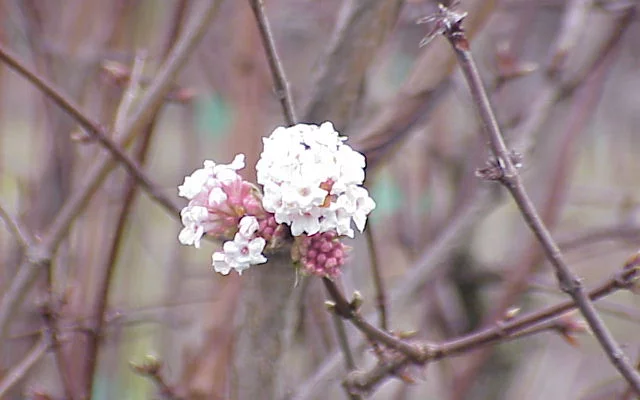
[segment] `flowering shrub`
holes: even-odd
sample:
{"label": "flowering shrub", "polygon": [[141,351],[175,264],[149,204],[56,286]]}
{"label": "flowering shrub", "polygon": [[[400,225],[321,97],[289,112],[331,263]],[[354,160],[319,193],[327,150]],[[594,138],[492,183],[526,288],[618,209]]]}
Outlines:
{"label": "flowering shrub", "polygon": [[269,137],[263,139],[264,149],[256,166],[258,182],[262,187],[262,192],[254,185],[242,179],[236,171],[244,167],[244,154],[237,155],[229,165],[218,165],[209,160],[204,162],[204,167],[193,172],[179,188],[179,195],[188,199],[189,203],[181,212],[184,227],[178,236],[181,244],[199,246],[201,238],[206,234],[219,239],[234,239],[224,242],[222,252],[215,252],[212,257],[214,270],[226,275],[233,269],[240,274],[252,265],[261,264],[268,260],[263,253],[266,246],[276,247],[288,230],[293,237],[292,258],[305,273],[331,277],[338,277],[345,258],[345,247],[338,239],[343,236],[354,237],[352,222],[361,233],[366,225],[367,216],[376,206],[363,186],[365,157],[345,144],[346,137],[339,136],[329,121],[319,126],[304,124],[276,128]]}

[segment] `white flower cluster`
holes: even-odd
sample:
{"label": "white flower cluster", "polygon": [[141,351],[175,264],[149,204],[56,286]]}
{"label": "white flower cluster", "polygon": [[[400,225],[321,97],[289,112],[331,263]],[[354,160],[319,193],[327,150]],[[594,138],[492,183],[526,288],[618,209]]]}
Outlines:
{"label": "white flower cluster", "polygon": [[204,167],[195,171],[189,176],[185,177],[184,183],[178,187],[179,195],[189,200],[189,204],[181,210],[181,216],[184,227],[178,237],[181,244],[194,246],[200,248],[200,240],[205,233],[216,229],[219,225],[215,215],[216,208],[228,199],[222,185],[227,185],[235,181],[241,180],[240,176],[235,172],[245,166],[243,154],[238,154],[231,163],[218,165],[210,160],[204,161]]}
{"label": "white flower cluster", "polygon": [[367,190],[363,187],[365,160],[364,156],[343,143],[347,138],[339,136],[330,122],[326,122],[319,126],[315,125],[299,124],[288,128],[282,127],[275,129],[269,138],[263,138],[264,149],[256,166],[258,182],[263,185],[263,205],[266,211],[274,213],[276,222],[290,225],[292,235],[298,236],[304,233],[308,235],[335,230],[338,234],[353,237],[352,220],[360,232],[364,229],[367,216],[375,207],[375,203],[369,196]]}
{"label": "white flower cluster", "polygon": [[225,242],[223,246],[223,252],[215,252],[212,256],[213,266],[215,271],[227,276],[233,268],[241,275],[243,271],[253,265],[265,263],[267,260],[262,253],[266,243],[265,239],[260,237],[256,237],[256,233],[259,228],[259,224],[256,218],[252,216],[244,216],[239,223],[239,230],[235,235],[234,240]]}

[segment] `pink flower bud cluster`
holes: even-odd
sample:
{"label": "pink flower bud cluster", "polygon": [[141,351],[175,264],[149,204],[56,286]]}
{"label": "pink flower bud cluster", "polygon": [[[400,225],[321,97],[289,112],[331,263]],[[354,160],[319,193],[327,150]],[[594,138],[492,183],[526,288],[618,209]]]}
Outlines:
{"label": "pink flower bud cluster", "polygon": [[[262,253],[267,241],[261,236],[260,221],[264,221],[265,228],[272,216],[266,212],[262,206],[261,195],[255,186],[241,178],[236,171],[244,167],[244,155],[240,154],[236,156],[230,165],[217,165],[211,160],[204,161],[204,167],[195,171],[185,179],[183,185],[179,186],[179,195],[189,199],[189,204],[180,211],[184,227],[178,237],[181,244],[199,246],[202,236],[206,234],[219,239],[234,239],[223,244],[223,252],[213,253],[213,265],[215,270],[225,275],[233,269],[239,273],[253,265],[267,262]],[[273,236],[272,229],[269,236]]]}
{"label": "pink flower bud cluster", "polygon": [[295,260],[299,262],[303,271],[308,274],[324,277],[335,278],[339,276],[341,272],[341,268],[345,261],[346,251],[346,247],[339,239],[336,232],[331,231],[316,234],[309,236],[301,236],[297,238],[294,247]]}
{"label": "pink flower bud cluster", "polygon": [[238,223],[244,215],[262,216],[266,215],[261,203],[261,197],[256,187],[239,176],[236,171],[244,167],[244,154],[239,154],[234,159],[232,163],[227,165],[217,165],[212,161],[208,160],[204,162],[204,167],[195,171],[185,178],[183,185],[179,186],[179,196],[187,198],[190,203],[180,211],[184,227],[179,235],[179,241],[186,245],[194,245],[197,249],[200,245],[200,240],[205,233],[216,238],[227,238],[232,237],[238,229]]}
{"label": "pink flower bud cluster", "polygon": [[284,226],[277,223],[274,215],[268,212],[265,217],[259,220],[259,235],[269,242],[277,238],[282,238],[286,231]]}

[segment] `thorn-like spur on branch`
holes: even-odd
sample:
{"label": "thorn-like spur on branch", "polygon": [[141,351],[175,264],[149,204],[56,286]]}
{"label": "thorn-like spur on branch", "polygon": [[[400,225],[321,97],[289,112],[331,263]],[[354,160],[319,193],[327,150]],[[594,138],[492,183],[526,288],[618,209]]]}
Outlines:
{"label": "thorn-like spur on branch", "polygon": [[517,205],[525,221],[541,245],[548,260],[554,267],[560,288],[572,297],[591,330],[612,363],[626,380],[636,393],[640,397],[640,376],[626,356],[602,320],[585,290],[582,280],[570,269],[552,236],[534,206],[523,184],[516,165],[507,147],[474,60],[462,24],[465,13],[454,12],[441,5],[438,13],[430,19],[435,25],[435,34],[441,34],[447,38],[455,53],[463,74],[467,82],[489,144],[496,161],[493,166],[499,168],[499,172],[494,171],[489,175],[498,177],[499,182],[509,191]]}

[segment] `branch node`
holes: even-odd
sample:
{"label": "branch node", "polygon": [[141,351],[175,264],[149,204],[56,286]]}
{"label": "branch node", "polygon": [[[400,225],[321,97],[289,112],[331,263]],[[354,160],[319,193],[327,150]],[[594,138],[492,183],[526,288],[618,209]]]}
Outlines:
{"label": "branch node", "polygon": [[[486,163],[486,167],[477,169],[475,174],[480,179],[492,181],[501,181],[503,184],[510,185],[514,177],[515,177],[513,173],[508,173],[508,169],[505,160],[499,157],[491,157]],[[522,167],[522,163],[523,157],[521,153],[512,150],[509,154],[509,158],[515,170],[515,172]]]}
{"label": "branch node", "polygon": [[39,267],[43,266],[47,266],[50,262],[52,256],[50,251],[42,246],[36,246],[30,247],[27,251],[25,256],[30,264]]}
{"label": "branch node", "polygon": [[421,41],[419,46],[423,47],[430,43],[437,35],[446,35],[452,39],[461,49],[468,49],[469,45],[464,33],[461,25],[463,20],[467,16],[467,12],[461,12],[455,11],[452,9],[460,3],[456,0],[450,8],[442,4],[438,4],[438,11],[434,14],[418,19],[416,24],[432,24],[432,28]]}
{"label": "branch node", "polygon": [[326,308],[329,312],[334,313],[336,312],[336,303],[332,301],[328,301],[328,300],[324,302],[324,304]]}
{"label": "branch node", "polygon": [[572,277],[568,279],[564,279],[557,274],[557,277],[559,284],[560,289],[564,292],[571,295],[576,293],[582,288],[583,284],[582,279],[576,276]]}
{"label": "branch node", "polygon": [[363,303],[363,298],[360,292],[356,290],[353,294],[353,297],[350,303],[349,302],[350,307],[354,312],[358,312],[360,308]]}

